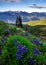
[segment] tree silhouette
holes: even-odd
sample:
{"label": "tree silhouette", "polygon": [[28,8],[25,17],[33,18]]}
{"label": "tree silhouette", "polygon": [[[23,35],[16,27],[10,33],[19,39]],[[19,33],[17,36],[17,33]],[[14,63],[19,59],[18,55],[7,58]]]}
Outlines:
{"label": "tree silhouette", "polygon": [[21,27],[22,29],[22,21],[21,16],[17,16],[16,21],[16,25],[17,27]]}

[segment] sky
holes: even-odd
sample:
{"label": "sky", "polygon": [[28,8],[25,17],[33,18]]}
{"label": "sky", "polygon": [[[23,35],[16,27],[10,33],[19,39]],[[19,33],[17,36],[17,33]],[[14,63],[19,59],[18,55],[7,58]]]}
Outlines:
{"label": "sky", "polygon": [[25,11],[30,13],[31,12],[46,12],[46,0],[0,0],[0,10],[1,12],[6,11]]}

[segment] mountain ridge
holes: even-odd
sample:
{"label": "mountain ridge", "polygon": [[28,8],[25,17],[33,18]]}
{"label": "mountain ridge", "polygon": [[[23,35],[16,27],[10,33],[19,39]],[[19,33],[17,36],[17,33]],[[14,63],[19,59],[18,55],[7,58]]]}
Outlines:
{"label": "mountain ridge", "polygon": [[46,12],[34,12],[30,13],[23,11],[7,11],[3,12],[0,12],[0,20],[2,20],[6,22],[10,21],[9,22],[11,21],[13,24],[16,20],[17,15],[21,15],[22,19],[22,22],[35,21],[35,20],[46,19]]}

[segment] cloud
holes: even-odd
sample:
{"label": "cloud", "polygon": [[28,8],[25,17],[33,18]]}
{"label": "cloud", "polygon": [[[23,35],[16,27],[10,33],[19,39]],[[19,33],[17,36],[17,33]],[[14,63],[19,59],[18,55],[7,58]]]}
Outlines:
{"label": "cloud", "polygon": [[22,1],[20,0],[0,0],[0,2],[16,2],[17,3]]}
{"label": "cloud", "polygon": [[38,8],[39,9],[46,8],[46,6],[43,6],[34,4],[30,6],[27,7],[32,8]]}

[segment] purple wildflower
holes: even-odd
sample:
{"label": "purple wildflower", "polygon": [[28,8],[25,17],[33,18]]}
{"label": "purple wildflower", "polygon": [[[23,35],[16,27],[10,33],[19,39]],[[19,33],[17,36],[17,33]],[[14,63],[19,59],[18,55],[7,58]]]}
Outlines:
{"label": "purple wildflower", "polygon": [[22,57],[18,51],[16,54],[16,57],[18,60],[22,60]]}
{"label": "purple wildflower", "polygon": [[24,54],[25,54],[25,49],[24,45],[21,49],[21,53]]}
{"label": "purple wildflower", "polygon": [[16,57],[18,60],[22,60],[23,56],[22,55],[26,53],[28,53],[28,48],[27,48],[21,44],[20,43],[17,47]]}
{"label": "purple wildflower", "polygon": [[17,41],[18,40],[14,39],[14,45],[17,45]]}
{"label": "purple wildflower", "polygon": [[28,48],[27,49],[26,47],[25,52],[28,53]]}
{"label": "purple wildflower", "polygon": [[30,41],[31,42],[33,43],[33,40],[31,38]]}
{"label": "purple wildflower", "polygon": [[28,62],[30,65],[34,65],[34,61],[31,56],[28,61]]}
{"label": "purple wildflower", "polygon": [[4,39],[1,40],[3,45],[5,43],[5,39]]}
{"label": "purple wildflower", "polygon": [[21,53],[21,49],[17,49],[19,50],[16,52]]}
{"label": "purple wildflower", "polygon": [[41,53],[38,48],[37,48],[33,51],[34,55],[38,54],[42,54]]}
{"label": "purple wildflower", "polygon": [[20,44],[17,46],[17,49],[21,49],[23,46],[24,45]]}
{"label": "purple wildflower", "polygon": [[28,36],[29,36],[29,32],[27,30],[25,35]]}
{"label": "purple wildflower", "polygon": [[33,42],[38,45],[39,45],[43,44],[36,38]]}
{"label": "purple wildflower", "polygon": [[36,50],[33,51],[34,55],[38,54],[37,53]]}

